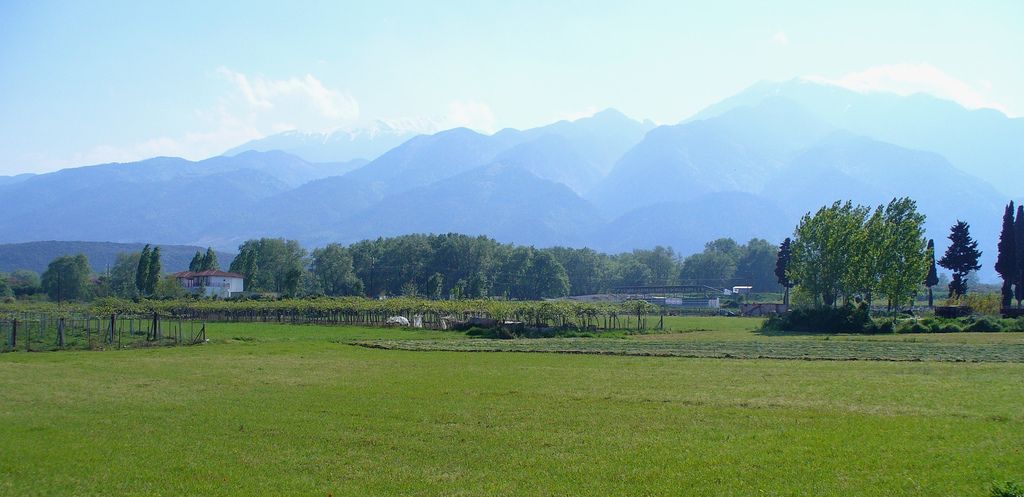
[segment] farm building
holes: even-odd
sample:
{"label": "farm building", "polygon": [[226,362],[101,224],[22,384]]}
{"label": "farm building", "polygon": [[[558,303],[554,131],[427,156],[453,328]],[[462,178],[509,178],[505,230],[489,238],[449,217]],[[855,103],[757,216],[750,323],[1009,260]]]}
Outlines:
{"label": "farm building", "polygon": [[244,278],[241,274],[214,270],[196,272],[188,271],[173,274],[186,290],[192,293],[201,294],[205,296],[226,298],[244,292]]}

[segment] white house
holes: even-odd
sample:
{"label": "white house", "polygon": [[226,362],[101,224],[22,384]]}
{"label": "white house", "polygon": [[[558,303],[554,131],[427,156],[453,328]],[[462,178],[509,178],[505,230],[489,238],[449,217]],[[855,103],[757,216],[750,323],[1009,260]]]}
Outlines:
{"label": "white house", "polygon": [[226,298],[244,291],[244,278],[242,274],[213,270],[197,272],[188,271],[176,273],[174,275],[186,290],[192,293],[200,293],[205,296]]}

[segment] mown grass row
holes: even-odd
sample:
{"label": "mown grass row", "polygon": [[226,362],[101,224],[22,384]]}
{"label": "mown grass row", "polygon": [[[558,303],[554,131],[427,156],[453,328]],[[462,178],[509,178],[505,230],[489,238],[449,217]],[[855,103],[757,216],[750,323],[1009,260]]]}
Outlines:
{"label": "mown grass row", "polygon": [[461,340],[354,340],[347,343],[364,347],[393,350],[475,352],[519,352],[680,357],[766,359],[903,361],[984,362],[1003,362],[1024,363],[1024,344],[977,344],[810,340],[776,341],[728,341],[634,340],[582,338],[552,338],[543,340],[505,340],[483,339]]}

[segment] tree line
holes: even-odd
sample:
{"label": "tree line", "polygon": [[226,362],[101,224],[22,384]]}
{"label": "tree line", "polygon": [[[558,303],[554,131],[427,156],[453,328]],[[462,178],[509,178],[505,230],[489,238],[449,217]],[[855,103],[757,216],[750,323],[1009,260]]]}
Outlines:
{"label": "tree line", "polygon": [[727,238],[709,242],[703,252],[683,258],[666,246],[611,255],[584,248],[553,247],[540,249],[530,246],[503,244],[484,236],[473,237],[459,234],[428,235],[416,234],[362,241],[348,246],[333,244],[308,252],[293,240],[265,238],[243,242],[229,270],[245,276],[247,290],[275,292],[284,295],[325,295],[416,296],[434,299],[504,297],[516,301],[611,292],[617,287],[696,283],[719,287],[735,282],[750,284],[761,291],[781,290],[773,276],[775,260],[774,246],[765,240],[755,239],[743,245]]}
{"label": "tree line", "polygon": [[[802,218],[795,230],[794,237],[785,239],[778,249],[774,273],[779,284],[786,289],[786,304],[790,288],[795,287],[800,297],[813,307],[834,307],[841,303],[865,302],[869,307],[876,298],[883,298],[890,310],[900,309],[912,303],[924,287],[932,304],[932,289],[939,281],[936,264],[949,270],[953,276],[948,286],[948,295],[952,300],[968,293],[968,274],[980,269],[978,243],[971,237],[969,224],[959,220],[951,227],[949,236],[950,244],[941,259],[935,261],[934,242],[924,236],[925,216],[917,211],[916,203],[908,198],[897,198],[885,205],[871,207],[838,201]],[[1002,254],[1017,254],[1013,245],[1015,239],[1010,234],[1000,241],[1000,262],[996,265],[1001,274],[1021,276],[1015,262]],[[1009,222],[1004,217],[1004,233],[1015,233],[1017,222],[1024,220],[1024,210],[1014,221],[1011,204],[1007,209]],[[1024,288],[1018,279],[1010,283],[1018,288]],[[1019,225],[1024,241],[1024,221]],[[1008,290],[1004,282],[1004,300]]]}
{"label": "tree line", "polygon": [[[683,258],[668,246],[616,254],[566,247],[539,248],[500,243],[487,237],[456,234],[429,235],[417,234],[362,241],[348,246],[333,244],[307,251],[297,241],[280,238],[262,238],[243,242],[227,270],[243,275],[247,291],[276,293],[282,296],[403,296],[436,299],[465,299],[499,297],[516,300],[530,300],[577,295],[608,293],[619,287],[682,284],[699,284],[722,288],[735,284],[751,285],[759,292],[773,292],[782,290],[774,278],[775,246],[766,240],[754,239],[743,245],[727,237],[708,242],[702,252]],[[40,282],[38,275],[19,272],[0,279],[8,288],[0,287],[0,297],[10,294],[28,298],[34,292],[48,294],[51,300],[87,300],[109,295],[129,299],[145,297],[172,298],[185,294],[175,278],[163,274],[160,248],[148,245],[140,252],[119,254],[113,266],[105,274],[92,275],[84,255],[59,258],[52,262]],[[189,271],[221,269],[214,250],[204,252],[195,252]]]}

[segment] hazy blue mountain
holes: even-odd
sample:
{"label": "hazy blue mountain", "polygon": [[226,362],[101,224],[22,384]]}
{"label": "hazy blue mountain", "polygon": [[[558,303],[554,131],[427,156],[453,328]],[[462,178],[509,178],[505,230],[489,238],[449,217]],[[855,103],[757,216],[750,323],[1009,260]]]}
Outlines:
{"label": "hazy blue mountain", "polygon": [[[875,205],[897,196],[911,195],[928,217],[928,233],[943,251],[947,228],[958,218],[969,222],[985,253],[983,277],[989,278],[1004,197],[992,185],[937,153],[894,144],[870,134],[845,129],[837,118],[859,95],[829,86],[810,85],[817,98],[791,98],[795,90],[749,91],[680,124],[653,128],[610,109],[587,118],[524,130],[506,129],[489,136],[462,128],[413,137],[369,162],[312,163],[283,151],[247,152],[195,162],[165,156],[130,164],[110,164],[71,169],[0,183],[0,242],[64,239],[136,242],[143,239],[232,249],[246,239],[263,236],[295,238],[308,246],[419,232],[459,232],[488,235],[508,242],[586,246],[612,251],[671,244],[683,255],[698,250],[710,239],[726,236],[742,241],[758,236],[775,242],[792,232],[801,215],[839,199]],[[881,101],[902,102],[904,97],[878,96]]]}
{"label": "hazy blue mountain", "polygon": [[602,166],[589,158],[570,140],[560,135],[544,135],[507,150],[495,158],[494,162],[524,169],[541,178],[564,184],[580,194],[586,192],[599,182],[604,175]]}
{"label": "hazy blue mountain", "polygon": [[794,102],[784,99],[770,99],[751,107],[739,107],[717,117],[655,128],[646,134],[645,138],[622,157],[608,176],[587,197],[609,215],[620,215],[633,209],[657,203],[683,201],[712,192],[732,191],[759,192],[767,181],[798,151],[826,136],[834,129],[817,119]]}
{"label": "hazy blue mountain", "polygon": [[36,175],[35,174],[29,173],[20,174],[11,176],[0,176],[0,186],[17,183],[28,179]]}
{"label": "hazy blue mountain", "polygon": [[971,223],[973,236],[980,241],[983,252],[983,275],[992,277],[996,246],[1003,207],[1006,202],[991,184],[957,169],[943,157],[935,153],[913,150],[847,133],[837,133],[797,156],[765,187],[764,196],[775,199],[792,219],[838,199],[849,199],[865,205],[882,205],[895,197],[908,196],[916,200],[920,211],[927,215],[926,228],[930,237],[935,238],[938,246],[944,249],[949,228],[959,219]]}
{"label": "hazy blue mountain", "polygon": [[513,138],[522,142],[496,157],[495,162],[523,168],[544,179],[563,183],[583,195],[607,175],[617,160],[628,150],[642,140],[644,136],[655,125],[649,121],[636,121],[613,109],[607,109],[592,116],[571,121],[561,121],[545,126],[522,131],[507,129],[499,132],[494,136]]}
{"label": "hazy blue mountain", "polygon": [[487,165],[424,187],[386,196],[379,202],[356,214],[340,226],[332,237],[315,241],[344,240],[353,241],[361,239],[412,233],[439,233],[452,232],[482,234],[504,241],[542,245],[586,243],[585,235],[604,221],[593,207],[564,185],[541,179],[522,168],[500,165]]}
{"label": "hazy blue mountain", "polygon": [[706,242],[723,237],[729,237],[743,243],[752,238],[764,238],[776,243],[791,233],[796,221],[772,200],[758,195],[740,192],[715,192],[698,195],[684,200],[661,202],[636,209],[617,218],[591,235],[592,247],[603,251],[616,252],[628,251],[638,248],[652,248],[659,245],[673,247],[677,252],[685,255],[701,251]]}
{"label": "hazy blue mountain", "polygon": [[362,127],[325,132],[288,131],[250,141],[226,151],[223,155],[232,156],[251,150],[264,152],[274,150],[280,150],[299,157],[310,162],[346,162],[356,159],[373,160],[419,133],[409,129],[397,127],[382,121],[375,121]]}
{"label": "hazy blue mountain", "polygon": [[[20,269],[27,269],[41,273],[46,270],[48,264],[58,257],[82,253],[87,256],[94,272],[103,273],[115,263],[117,255],[121,253],[139,252],[143,249],[144,243],[123,243],[66,241],[42,241],[12,244],[0,244],[0,272],[10,272]],[[165,272],[174,272],[187,270],[192,258],[197,250],[205,252],[206,247],[192,246],[154,244],[160,246],[162,266]],[[235,255],[235,253],[217,251],[218,260],[225,270]]]}
{"label": "hazy blue mountain", "polygon": [[411,139],[364,166],[346,175],[350,179],[369,185],[386,193],[395,193],[429,185],[433,182],[459,174],[491,162],[498,154],[523,140],[518,136],[503,135],[488,136],[466,128],[456,128],[431,135],[421,135]]}
{"label": "hazy blue mountain", "polygon": [[221,230],[225,226],[218,224],[257,201],[294,188],[310,180],[346,172],[362,162],[339,164],[312,164],[282,152],[249,152],[233,157],[218,157],[196,162],[176,158],[160,157],[134,163],[109,164],[69,169],[33,176],[17,183],[0,186],[0,196],[4,201],[4,209],[0,209],[0,241],[11,242],[56,239],[69,239],[122,242],[152,239],[179,243],[210,239],[205,230]]}
{"label": "hazy blue mountain", "polygon": [[1010,118],[997,111],[989,109],[971,110],[952,102],[924,94],[902,96],[886,93],[859,93],[836,86],[800,79],[784,82],[762,82],[697,114],[693,119],[703,119],[716,116],[737,108],[756,104],[766,99],[782,97],[795,101],[821,119],[839,128],[905,147],[939,153],[960,169],[988,181],[1005,195],[1018,196],[1024,193],[1024,177],[1019,174],[1024,154],[1024,118]]}
{"label": "hazy blue mountain", "polygon": [[[219,246],[232,246],[251,236],[287,236],[305,240],[334,240],[352,236],[351,225],[376,216],[394,202],[404,202],[402,194],[447,181],[488,164],[503,165],[528,171],[536,177],[562,183],[581,191],[597,181],[622,151],[639,141],[652,124],[634,121],[614,110],[607,110],[590,117],[527,130],[505,129],[491,136],[461,128],[413,138],[350,174],[316,180],[261,200],[235,214],[230,220],[204,230],[218,235],[202,241]],[[444,210],[432,199],[424,198],[417,215],[445,216]],[[508,195],[532,195],[513,185],[508,185]],[[363,211],[380,202],[375,208]]]}

